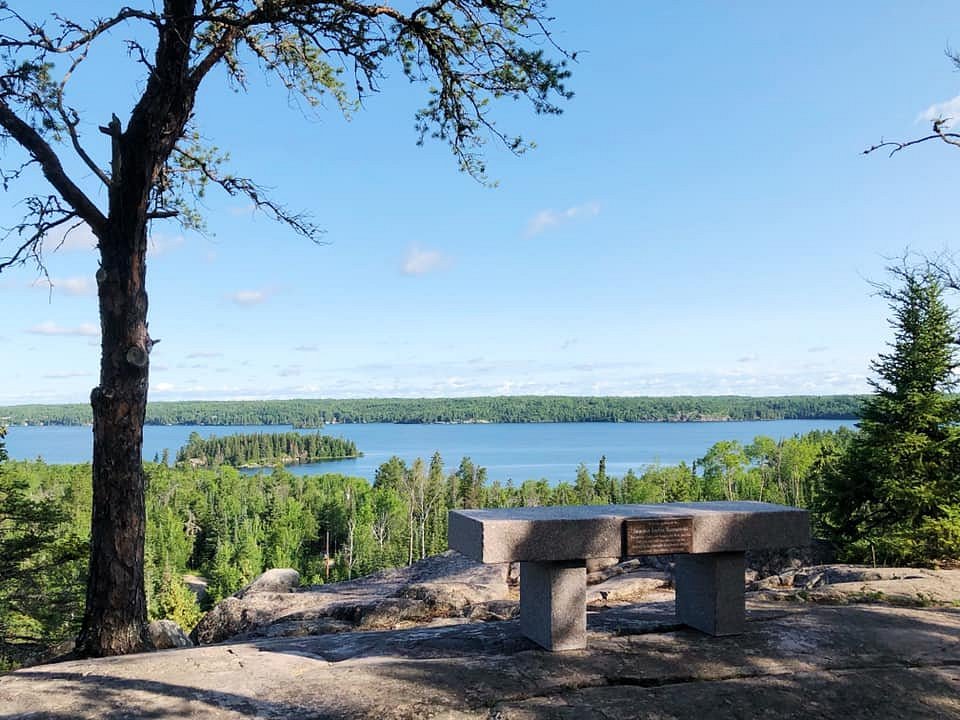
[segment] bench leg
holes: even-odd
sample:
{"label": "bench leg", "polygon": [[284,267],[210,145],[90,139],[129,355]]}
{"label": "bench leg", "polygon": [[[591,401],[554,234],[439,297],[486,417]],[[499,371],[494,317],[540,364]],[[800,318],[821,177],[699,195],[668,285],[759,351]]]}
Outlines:
{"label": "bench leg", "polygon": [[552,651],[581,649],[586,647],[586,577],[585,560],[570,562],[520,562],[520,625],[522,633],[546,649]]}
{"label": "bench leg", "polygon": [[742,552],[678,555],[675,567],[676,612],[680,622],[711,635],[718,636],[744,633],[745,617],[745,556]]}

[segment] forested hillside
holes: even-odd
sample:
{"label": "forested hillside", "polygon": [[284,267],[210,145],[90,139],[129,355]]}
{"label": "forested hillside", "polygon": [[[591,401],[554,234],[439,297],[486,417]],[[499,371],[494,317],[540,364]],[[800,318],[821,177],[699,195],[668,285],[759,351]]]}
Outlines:
{"label": "forested hillside", "polygon": [[[456,398],[315,399],[252,401],[197,401],[153,402],[148,405],[146,423],[158,425],[188,424],[211,425],[287,425],[309,428],[338,423],[438,423],[617,422],[757,420],[782,419],[854,419],[858,417],[863,397],[852,395],[826,396],[743,397],[737,396],[635,397],[515,396]],[[92,422],[90,406],[86,404],[65,405],[27,405],[0,407],[0,421],[9,424],[51,424],[74,425]]]}

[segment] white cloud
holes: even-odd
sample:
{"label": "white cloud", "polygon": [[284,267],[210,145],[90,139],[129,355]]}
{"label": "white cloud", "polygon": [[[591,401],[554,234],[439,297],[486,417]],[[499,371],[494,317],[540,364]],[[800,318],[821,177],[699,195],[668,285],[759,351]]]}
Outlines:
{"label": "white cloud", "polygon": [[95,285],[89,278],[83,277],[68,277],[66,278],[53,278],[46,282],[42,282],[30,283],[34,287],[38,287],[47,290],[53,289],[54,292],[62,292],[72,296],[91,296],[95,294]]}
{"label": "white cloud", "polygon": [[169,236],[158,233],[152,233],[148,240],[147,252],[149,257],[155,259],[172,251],[184,244],[185,238],[181,235]]}
{"label": "white cloud", "polygon": [[214,358],[222,357],[223,352],[198,351],[186,355],[187,359]]}
{"label": "white cloud", "polygon": [[594,217],[600,213],[600,205],[596,202],[589,202],[581,205],[572,206],[560,211],[549,209],[539,211],[528,223],[526,231],[526,237],[532,237],[552,228],[578,218]]}
{"label": "white cloud", "polygon": [[92,373],[81,371],[55,371],[43,375],[43,378],[48,379],[65,379],[89,376]]}
{"label": "white cloud", "polygon": [[81,250],[93,250],[97,244],[97,240],[90,228],[84,222],[72,229],[69,224],[56,228],[45,236],[44,242],[46,249]]}
{"label": "white cloud", "polygon": [[935,120],[940,119],[949,119],[950,122],[945,123],[945,127],[950,128],[957,126],[960,121],[960,94],[952,99],[939,103],[934,104],[930,106],[918,116],[917,122],[924,121],[931,123]]}
{"label": "white cloud", "polygon": [[319,350],[318,346],[314,345],[302,345],[294,348],[294,351],[301,352],[318,352]]}
{"label": "white cloud", "polygon": [[[46,250],[86,251],[95,249],[97,245],[97,239],[89,227],[84,222],[72,229],[69,224],[56,228],[45,236],[44,245]],[[149,237],[147,250],[150,257],[157,258],[179,247],[184,244],[185,238],[181,235],[165,235],[161,233],[154,233]]]}
{"label": "white cloud", "polygon": [[449,259],[438,251],[421,247],[413,244],[408,250],[402,264],[402,273],[406,275],[420,275],[443,269],[449,266]]}
{"label": "white cloud", "polygon": [[25,330],[30,334],[34,334],[52,336],[67,336],[69,335],[93,337],[99,335],[99,329],[94,324],[88,323],[82,323],[76,327],[66,327],[52,321],[46,321]]}
{"label": "white cloud", "polygon": [[226,297],[236,304],[241,305],[254,305],[263,303],[271,296],[272,292],[268,290],[242,290],[230,294]]}
{"label": "white cloud", "polygon": [[173,390],[177,387],[174,384],[165,382],[161,382],[156,384],[152,386],[152,389],[159,392],[168,392]]}

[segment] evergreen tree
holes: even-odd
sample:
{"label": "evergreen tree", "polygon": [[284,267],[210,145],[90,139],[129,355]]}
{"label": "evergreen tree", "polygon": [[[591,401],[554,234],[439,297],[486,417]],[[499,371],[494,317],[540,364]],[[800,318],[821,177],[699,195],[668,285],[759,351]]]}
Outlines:
{"label": "evergreen tree", "polygon": [[580,463],[577,468],[574,490],[578,504],[593,504],[595,501],[595,491],[593,481],[588,470],[584,464]]}
{"label": "evergreen tree", "polygon": [[889,322],[895,333],[889,350],[872,363],[874,393],[864,404],[860,430],[833,471],[827,474],[820,504],[826,525],[852,558],[886,563],[925,562],[960,554],[960,405],[954,393],[958,326],[953,312],[944,304],[942,283],[931,273],[904,268],[893,271],[901,286],[882,288],[881,295],[889,301],[893,314]]}
{"label": "evergreen tree", "polygon": [[606,468],[606,456],[602,455],[599,461],[598,470],[594,478],[595,496],[597,502],[603,504],[615,502],[613,484],[614,486],[613,478],[607,475]]}
{"label": "evergreen tree", "polygon": [[176,571],[168,565],[163,569],[156,593],[151,599],[150,608],[152,619],[168,619],[177,623],[184,631],[189,633],[196,625],[203,615],[200,609],[195,595],[187,586],[180,575]]}
{"label": "evergreen tree", "polygon": [[28,483],[25,478],[6,471],[7,456],[3,440],[7,430],[0,425],[0,672],[40,653],[45,646],[68,637],[77,630],[82,598],[83,562],[86,558],[87,545],[73,534],[69,526],[69,518],[59,502],[39,500],[30,496]]}

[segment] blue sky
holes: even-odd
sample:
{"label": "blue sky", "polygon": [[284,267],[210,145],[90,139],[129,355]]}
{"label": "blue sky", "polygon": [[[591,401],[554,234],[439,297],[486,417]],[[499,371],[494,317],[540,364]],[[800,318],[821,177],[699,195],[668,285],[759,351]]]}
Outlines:
{"label": "blue sky", "polygon": [[[413,116],[424,94],[394,71],[363,111],[346,120],[332,106],[309,117],[292,108],[277,84],[254,83],[248,94],[233,93],[218,76],[209,79],[197,108],[201,133],[231,153],[231,167],[268,185],[287,206],[309,210],[327,233],[318,247],[254,213],[242,201],[211,192],[205,202],[210,235],[187,234],[169,222],[154,225],[148,271],[151,335],[162,340],[152,352],[151,399],[414,396],[551,393],[633,395],[706,394],[822,394],[865,391],[870,362],[888,341],[887,309],[867,281],[884,279],[883,266],[906,249],[932,254],[955,248],[960,151],[931,143],[893,157],[859,153],[880,138],[908,138],[925,132],[931,106],[960,109],[960,83],[943,50],[960,44],[960,5],[945,2],[737,3],[553,2],[557,42],[580,53],[569,87],[577,94],[560,117],[537,117],[521,102],[497,108],[499,123],[537,141],[537,149],[518,159],[490,144],[487,165],[500,186],[492,190],[459,173],[445,145],[416,147]],[[53,290],[28,267],[0,273],[1,402],[85,402],[97,376],[99,348],[93,253],[79,234],[46,259]],[[124,54],[108,44],[76,75],[70,100],[83,111],[83,129],[96,156],[105,159],[106,141],[95,129],[113,113],[126,117],[140,79]],[[21,193],[43,187],[30,178],[0,198],[0,226],[17,221]],[[83,4],[90,15],[114,5],[104,1]],[[78,178],[102,202],[89,176]]]}

